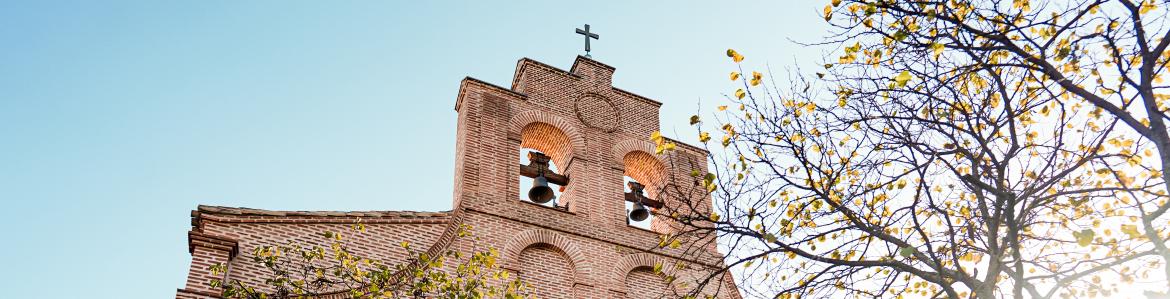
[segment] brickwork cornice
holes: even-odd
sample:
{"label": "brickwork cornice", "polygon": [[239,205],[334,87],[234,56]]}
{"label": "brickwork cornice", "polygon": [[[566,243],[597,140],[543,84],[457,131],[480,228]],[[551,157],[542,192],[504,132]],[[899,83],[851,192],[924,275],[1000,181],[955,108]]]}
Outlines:
{"label": "brickwork cornice", "polygon": [[249,223],[304,224],[352,224],[356,223],[375,224],[440,224],[449,222],[451,215],[451,211],[437,212],[388,211],[279,211],[243,208],[208,206],[201,205],[197,210],[192,211],[192,225],[197,228],[202,227],[202,221],[210,221],[222,223]]}
{"label": "brickwork cornice", "polygon": [[512,83],[512,90],[518,89],[521,75],[527,71],[529,67],[536,67],[565,76],[577,79],[581,79],[582,77],[570,71],[568,71],[525,57],[518,60]]}
{"label": "brickwork cornice", "polygon": [[[526,57],[519,60],[513,78],[511,91],[513,91],[519,88],[520,78],[530,67],[536,67],[571,78],[578,79],[583,78],[577,72],[578,66],[583,63],[607,69],[612,72],[617,69],[616,68],[583,56],[578,56],[570,70],[561,69]],[[659,108],[663,103],[617,87],[610,86],[613,91],[652,105]]]}
{"label": "brickwork cornice", "polygon": [[569,71],[575,72],[580,64],[584,63],[608,69],[611,71],[616,70],[616,68],[607,64],[597,61],[585,56],[578,55]]}
{"label": "brickwork cornice", "polygon": [[[617,69],[611,66],[584,56],[578,55],[569,71],[571,73],[578,73],[578,66],[584,64],[588,64],[592,66],[607,69],[610,73]],[[653,105],[656,107],[660,107],[662,103],[647,97],[645,97],[629,91],[615,87],[611,87],[613,91],[629,96],[636,99]]]}
{"label": "brickwork cornice", "polygon": [[205,233],[199,230],[192,230],[188,232],[189,252],[190,253],[194,254],[196,247],[207,248],[227,252],[229,259],[234,257],[238,252],[238,241],[230,238],[208,234]]}
{"label": "brickwork cornice", "polygon": [[215,292],[208,291],[179,288],[177,290],[177,294],[176,298],[186,299],[191,298],[223,298],[222,294]]}
{"label": "brickwork cornice", "polygon": [[655,106],[655,107],[659,107],[663,104],[661,102],[651,99],[647,97],[636,94],[617,87],[612,87],[613,91],[626,95],[630,97]]}
{"label": "brickwork cornice", "polygon": [[461,81],[460,87],[455,106],[455,111],[461,111],[462,103],[467,91],[470,86],[476,86],[496,92],[507,97],[511,97],[515,99],[522,100],[526,99],[527,95],[516,91],[475,78],[468,76]]}
{"label": "brickwork cornice", "polygon": [[693,145],[671,138],[664,137],[667,141],[676,143],[675,144],[688,150],[704,156],[708,155],[709,153],[707,150],[701,147]]}

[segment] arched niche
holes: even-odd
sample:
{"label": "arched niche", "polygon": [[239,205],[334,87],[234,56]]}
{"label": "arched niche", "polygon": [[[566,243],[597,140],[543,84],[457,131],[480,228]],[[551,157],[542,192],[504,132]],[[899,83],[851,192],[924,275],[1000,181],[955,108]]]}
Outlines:
{"label": "arched niche", "polygon": [[626,274],[623,280],[625,295],[625,299],[655,299],[668,298],[673,293],[669,284],[661,273],[654,273],[652,267],[643,267],[636,267]]}
{"label": "arched niche", "polygon": [[516,270],[519,279],[527,284],[530,291],[538,298],[558,299],[562,298],[567,299],[572,298],[572,290],[575,283],[575,275],[572,263],[566,253],[558,247],[544,243],[536,243],[522,249],[518,257],[519,264]]}
{"label": "arched niche", "polygon": [[[614,267],[610,275],[611,280],[609,285],[614,288],[620,288],[622,292],[626,294],[626,298],[656,298],[660,295],[674,294],[674,290],[667,277],[679,275],[674,265],[664,258],[650,253],[638,253],[623,256]],[[654,272],[654,268],[659,268],[659,272]],[[649,282],[653,285],[645,285]]]}
{"label": "arched niche", "polygon": [[510,239],[503,248],[500,259],[503,268],[518,272],[522,270],[520,258],[524,250],[536,245],[542,244],[556,248],[562,252],[571,264],[573,271],[573,282],[577,284],[585,284],[594,285],[591,278],[591,266],[581,249],[569,238],[548,230],[536,229],[519,233]]}

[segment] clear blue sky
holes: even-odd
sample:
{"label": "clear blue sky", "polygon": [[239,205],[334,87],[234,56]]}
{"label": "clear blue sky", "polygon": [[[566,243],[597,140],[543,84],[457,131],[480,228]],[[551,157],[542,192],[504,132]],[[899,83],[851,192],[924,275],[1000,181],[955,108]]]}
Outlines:
{"label": "clear blue sky", "polygon": [[817,13],[823,2],[770,1],[734,4],[714,3],[576,1],[552,4],[541,1],[472,2],[392,1],[77,1],[0,1],[0,219],[3,295],[9,298],[167,298],[183,283],[189,262],[185,234],[189,227],[189,211],[201,204],[292,210],[447,210],[451,203],[456,89],[466,75],[507,86],[518,58],[528,57],[567,69],[584,42],[572,29],[589,22],[602,39],[593,43],[593,57],[617,68],[614,85],[662,101],[663,130],[679,129],[681,140],[694,141],[685,122],[701,103],[710,108],[733,88],[726,76],[733,67],[723,50],[736,47],[756,67],[768,63],[779,72],[799,60],[815,63],[820,50],[804,49],[788,40],[817,41],[824,26]]}

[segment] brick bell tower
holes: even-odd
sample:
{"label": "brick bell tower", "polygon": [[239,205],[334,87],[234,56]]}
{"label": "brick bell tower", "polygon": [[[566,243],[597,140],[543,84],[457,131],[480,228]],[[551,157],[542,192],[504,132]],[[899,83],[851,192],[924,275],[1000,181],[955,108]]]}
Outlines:
{"label": "brick bell tower", "polygon": [[[706,171],[704,150],[677,142],[677,150],[657,154],[649,136],[659,129],[658,110],[661,103],[615,87],[611,83],[615,68],[579,55],[568,72],[527,58],[519,60],[510,89],[471,78],[462,80],[454,108],[458,113],[453,209],[445,212],[378,211],[274,211],[244,208],[200,206],[191,213],[192,227],[187,237],[192,258],[187,280],[175,298],[219,298],[219,290],[209,286],[211,279],[241,280],[255,286],[262,285],[266,270],[251,262],[251,249],[268,245],[320,242],[320,235],[327,231],[345,231],[354,223],[364,223],[369,229],[353,246],[357,254],[393,263],[406,261],[408,254],[396,244],[405,241],[435,253],[448,249],[470,252],[488,245],[500,251],[499,264],[530,284],[539,298],[669,298],[675,291],[689,290],[708,277],[706,292],[720,298],[741,298],[729,274],[709,275],[723,264],[712,239],[686,239],[681,247],[661,246],[660,235],[674,234],[679,227],[664,215],[650,216],[647,223],[630,223],[627,211],[636,200],[658,213],[680,204],[679,198],[689,198],[700,210],[711,205],[709,196],[704,192],[682,196],[660,194],[664,190],[682,190],[694,183],[691,170]],[[556,198],[528,199],[533,177],[545,177]],[[480,241],[455,237],[457,228],[470,224]],[[227,272],[216,277],[207,269],[214,264],[229,264]],[[348,298],[343,289],[320,298]],[[644,187],[645,192],[628,191],[625,186]]]}
{"label": "brick bell tower", "polygon": [[[463,79],[455,106],[458,116],[454,206],[464,222],[474,226],[477,234],[501,250],[502,265],[534,285],[540,298],[659,298],[684,281],[699,279],[708,273],[687,273],[670,266],[682,263],[694,269],[722,266],[713,242],[706,242],[700,256],[677,248],[659,248],[660,236],[677,228],[665,214],[651,218],[649,227],[636,225],[628,220],[628,185],[645,185],[645,203],[652,208],[673,205],[671,197],[659,193],[677,182],[693,183],[692,170],[706,171],[704,149],[680,144],[677,150],[657,155],[649,136],[659,129],[660,102],[611,86],[615,68],[580,55],[568,71],[526,58],[519,61],[509,89],[471,78]],[[539,163],[522,165],[522,160],[538,161],[545,157],[530,151],[545,154],[556,170],[553,188],[562,190],[553,203],[538,204],[526,199],[528,190],[520,186],[541,168]],[[721,298],[739,298],[739,294],[728,275],[712,286]],[[710,198],[704,193],[696,206],[710,207]],[[664,273],[652,272],[654,265],[663,265]],[[675,276],[672,287],[666,276]]]}

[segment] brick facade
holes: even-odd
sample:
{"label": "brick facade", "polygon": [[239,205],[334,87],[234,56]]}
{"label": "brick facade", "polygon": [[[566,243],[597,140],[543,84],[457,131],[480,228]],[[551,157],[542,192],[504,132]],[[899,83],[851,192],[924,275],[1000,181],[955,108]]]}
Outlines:
{"label": "brick facade", "polygon": [[[672,288],[663,275],[678,276],[675,284],[704,276],[697,269],[722,265],[712,242],[706,242],[702,257],[684,253],[682,249],[658,248],[659,233],[669,233],[672,227],[665,217],[654,217],[653,231],[628,225],[623,197],[623,175],[658,189],[670,183],[672,177],[687,177],[692,169],[706,170],[703,150],[680,144],[678,151],[656,156],[648,136],[658,129],[658,102],[611,86],[614,67],[580,56],[568,72],[527,58],[519,61],[510,89],[471,78],[463,79],[455,106],[458,115],[453,210],[449,212],[292,212],[200,206],[192,215],[193,228],[189,235],[192,259],[187,282],[176,298],[216,298],[215,291],[208,286],[210,264],[230,263],[229,278],[249,280],[262,276],[248,257],[255,246],[281,244],[291,240],[306,243],[320,240],[317,236],[326,230],[343,231],[360,219],[369,229],[355,246],[359,254],[388,261],[403,261],[406,252],[395,245],[403,241],[428,245],[431,250],[447,249],[472,250],[471,241],[453,238],[456,227],[470,224],[481,241],[500,250],[501,266],[533,285],[539,298],[651,298]],[[558,202],[569,205],[568,209],[551,208],[520,200],[519,154],[522,147],[546,153],[570,181]],[[719,279],[720,298],[740,298],[729,276]],[[650,270],[661,263],[665,275],[656,274]],[[688,270],[676,270],[676,263],[689,265]]]}

